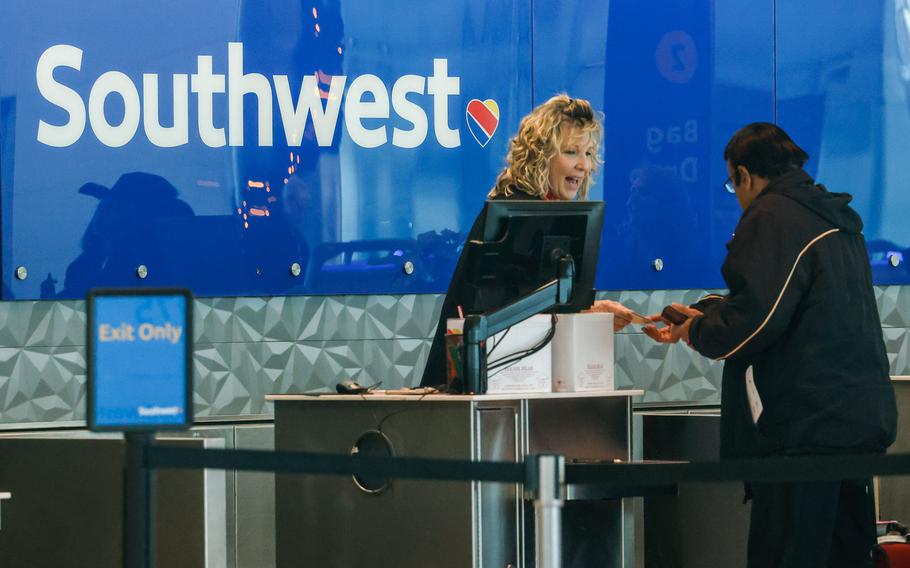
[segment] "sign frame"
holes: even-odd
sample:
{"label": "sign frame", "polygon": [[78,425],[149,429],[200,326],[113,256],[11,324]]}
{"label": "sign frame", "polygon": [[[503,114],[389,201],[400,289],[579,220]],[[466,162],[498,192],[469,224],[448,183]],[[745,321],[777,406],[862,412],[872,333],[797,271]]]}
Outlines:
{"label": "sign frame", "polygon": [[[99,432],[134,432],[179,431],[186,430],[194,426],[194,405],[193,401],[194,387],[193,364],[193,294],[186,288],[94,288],[89,291],[86,300],[87,325],[86,330],[86,420],[90,431]],[[96,308],[95,304],[98,299],[120,297],[182,297],[184,301],[184,387],[185,405],[182,422],[178,423],[119,425],[98,424],[96,419],[97,405],[97,362]]]}

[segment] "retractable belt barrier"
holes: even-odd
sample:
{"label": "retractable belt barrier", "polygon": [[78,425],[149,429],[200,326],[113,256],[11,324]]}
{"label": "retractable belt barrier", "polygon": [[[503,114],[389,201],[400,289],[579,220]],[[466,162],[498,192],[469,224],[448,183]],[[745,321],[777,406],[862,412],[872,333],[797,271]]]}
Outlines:
{"label": "retractable belt barrier", "polygon": [[[223,469],[265,471],[288,474],[333,475],[370,475],[390,478],[446,481],[522,483],[527,496],[533,494],[535,514],[535,565],[541,568],[557,568],[561,566],[562,543],[561,511],[564,503],[566,484],[592,484],[616,488],[615,497],[628,497],[652,494],[654,486],[673,487],[681,483],[752,482],[810,482],[868,478],[877,475],[910,475],[910,454],[872,455],[802,456],[687,463],[592,463],[566,465],[563,457],[556,455],[530,455],[523,463],[364,456],[336,454],[183,448],[169,447],[150,443],[144,445],[146,471],[162,468],[195,469]],[[148,544],[154,540],[152,531],[150,537],[136,544],[128,543],[142,559],[128,563],[130,568],[151,566]],[[150,521],[141,528],[153,531]]]}
{"label": "retractable belt barrier", "polygon": [[638,487],[685,483],[707,483],[745,481],[756,483],[830,481],[867,478],[875,476],[910,475],[910,454],[903,454],[794,456],[728,460],[707,462],[665,463],[631,463],[627,462],[574,465],[566,465],[566,482],[572,484],[626,485],[631,481]]}
{"label": "retractable belt barrier", "polygon": [[[547,455],[530,456],[523,463],[471,461],[412,458],[369,457],[354,455],[265,451],[257,450],[229,450],[168,447],[148,442],[145,447],[145,466],[149,471],[160,468],[197,469],[203,468],[266,471],[289,474],[342,475],[367,475],[393,478],[467,482],[480,481],[522,484],[526,492],[533,492],[535,515],[536,548],[535,552],[536,564],[539,568],[559,568],[561,555],[561,509],[563,504],[565,463],[563,456]],[[147,568],[151,563],[133,565],[141,568]]]}
{"label": "retractable belt barrier", "polygon": [[[152,445],[147,448],[146,465],[151,468],[202,469],[230,469],[318,475],[371,475],[394,478],[448,481],[476,481],[522,483],[531,491],[536,485],[536,471],[522,463],[391,457],[371,457],[337,454],[184,448]],[[728,460],[707,462],[647,463],[624,462],[571,464],[565,465],[565,482],[569,484],[594,484],[642,487],[684,483],[743,482],[802,482],[858,479],[876,476],[910,475],[910,453],[884,455],[820,455]]]}
{"label": "retractable belt barrier", "polygon": [[324,475],[365,475],[410,479],[457,481],[483,481],[517,483],[524,483],[534,480],[526,478],[525,463],[445,460],[436,459],[384,457],[370,457],[354,455],[248,450],[230,450],[168,447],[159,445],[150,445],[147,451],[147,466],[153,468],[198,469],[202,468],[229,469]]}

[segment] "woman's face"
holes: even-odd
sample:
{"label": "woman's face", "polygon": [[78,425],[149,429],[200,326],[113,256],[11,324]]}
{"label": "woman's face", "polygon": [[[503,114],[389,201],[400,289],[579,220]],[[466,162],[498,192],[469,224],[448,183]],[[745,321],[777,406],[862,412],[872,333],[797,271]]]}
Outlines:
{"label": "woman's face", "polygon": [[558,153],[549,161],[549,193],[561,200],[574,200],[584,181],[590,174],[593,168],[594,146],[590,134],[584,132],[577,128],[570,128],[563,131]]}

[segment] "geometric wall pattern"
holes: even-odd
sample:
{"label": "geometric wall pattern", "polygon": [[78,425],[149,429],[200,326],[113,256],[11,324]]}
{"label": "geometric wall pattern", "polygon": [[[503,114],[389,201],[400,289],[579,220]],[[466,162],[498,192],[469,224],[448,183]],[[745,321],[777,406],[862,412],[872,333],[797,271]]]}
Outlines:
{"label": "geometric wall pattern", "polygon": [[[272,416],[272,407],[264,401],[265,394],[332,390],[336,382],[348,377],[368,386],[379,381],[388,388],[414,385],[419,379],[442,301],[442,295],[394,295],[245,298],[202,298],[195,300],[195,407],[198,420]],[[83,301],[0,302],[0,428],[9,429],[85,425],[85,310]],[[637,402],[650,405],[718,404],[722,367],[693,353],[684,345],[659,345],[651,341],[631,325],[615,337],[616,383],[619,388],[640,388],[646,392]],[[875,287],[892,374],[910,375],[910,286]],[[643,314],[656,313],[670,302],[691,303],[710,291],[700,290],[601,292],[598,297],[614,299]]]}

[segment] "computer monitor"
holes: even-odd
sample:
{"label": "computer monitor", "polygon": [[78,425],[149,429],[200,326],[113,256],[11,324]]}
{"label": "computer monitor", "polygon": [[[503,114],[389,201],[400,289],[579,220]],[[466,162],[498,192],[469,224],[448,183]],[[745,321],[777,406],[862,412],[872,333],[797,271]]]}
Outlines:
{"label": "computer monitor", "polygon": [[96,289],[89,292],[87,299],[88,340],[87,363],[87,406],[89,428],[95,431],[147,431],[188,428],[193,423],[192,338],[192,295],[185,289]]}
{"label": "computer monitor", "polygon": [[594,300],[594,285],[604,214],[604,203],[600,201],[542,201],[494,200],[486,202],[482,232],[482,241],[470,241],[467,246],[466,284],[475,289],[473,297],[465,308],[468,313],[483,313],[499,308],[558,276],[558,258],[566,254],[572,257],[575,267],[574,287],[569,302],[552,308],[548,312],[578,312],[590,307]]}

